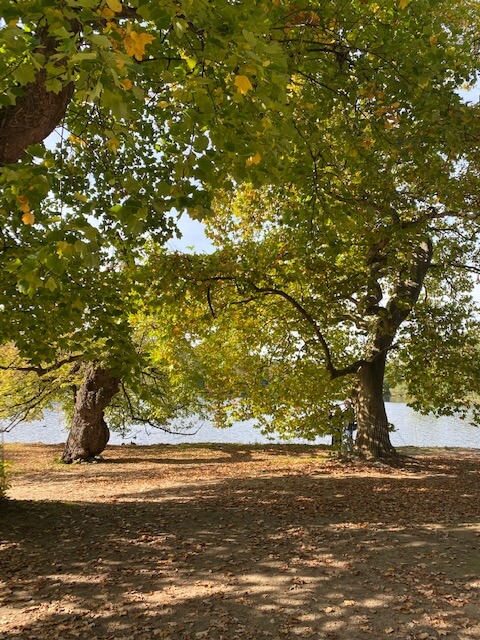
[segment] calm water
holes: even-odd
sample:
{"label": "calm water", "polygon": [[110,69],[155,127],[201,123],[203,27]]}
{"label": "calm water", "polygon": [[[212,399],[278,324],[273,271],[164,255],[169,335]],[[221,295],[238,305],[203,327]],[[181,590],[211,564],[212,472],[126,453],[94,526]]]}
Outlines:
{"label": "calm water", "polygon": [[[405,404],[388,402],[386,405],[389,421],[394,424],[397,430],[391,434],[392,445],[401,446],[467,447],[480,449],[480,428],[476,428],[456,417],[448,417],[436,418],[432,416],[424,416],[415,412]],[[133,427],[130,433],[124,438],[112,432],[109,444],[117,444],[134,442],[138,444],[155,444],[162,443],[175,444],[187,442],[195,443],[202,442],[233,443],[251,444],[255,443],[286,442],[280,438],[268,439],[253,427],[253,421],[240,423],[229,429],[217,429],[207,422],[192,420],[190,427],[191,435],[176,435],[142,427]],[[4,434],[4,442],[41,442],[47,444],[63,443],[67,437],[62,416],[56,412],[46,411],[43,420],[20,424],[13,430]],[[331,438],[318,438],[317,443],[327,443]],[[289,442],[307,442],[301,439]]]}

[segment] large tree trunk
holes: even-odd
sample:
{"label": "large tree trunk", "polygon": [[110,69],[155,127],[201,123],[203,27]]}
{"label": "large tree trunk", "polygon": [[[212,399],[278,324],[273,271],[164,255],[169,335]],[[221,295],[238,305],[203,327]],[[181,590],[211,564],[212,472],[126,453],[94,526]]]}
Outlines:
{"label": "large tree trunk", "polygon": [[119,389],[119,379],[112,375],[111,371],[92,363],[88,368],[83,382],[76,395],[74,413],[69,436],[61,459],[66,463],[89,460],[103,452],[109,440],[109,431],[104,418],[104,411]]}
{"label": "large tree trunk", "polygon": [[383,383],[386,357],[384,352],[373,361],[362,366],[357,373],[358,379],[354,401],[357,421],[357,435],[355,445],[355,452],[362,457],[369,459],[390,459],[397,456],[396,452],[390,441],[389,428],[383,397]]}
{"label": "large tree trunk", "polygon": [[[383,397],[383,384],[387,354],[393,343],[398,330],[413,309],[419,297],[432,257],[432,242],[426,238],[413,245],[409,261],[402,265],[395,285],[385,308],[377,316],[376,321],[371,332],[365,360],[357,370],[357,384],[355,401],[358,429],[355,450],[359,455],[371,459],[390,459],[398,456],[390,441],[389,428]],[[374,296],[375,301],[380,301]]]}
{"label": "large tree trunk", "polygon": [[[47,71],[43,68],[38,71],[34,81],[22,87],[22,93],[17,99],[15,104],[5,106],[0,109],[0,166],[18,161],[29,146],[42,142],[61,122],[74,93],[74,86],[72,82],[68,83],[57,93],[47,90]],[[49,35],[47,27],[45,27],[38,30],[37,36],[40,42],[36,50],[45,56],[45,64],[53,59],[57,54],[56,48],[58,44],[56,38]],[[61,58],[55,61],[54,65],[61,67],[63,62]]]}

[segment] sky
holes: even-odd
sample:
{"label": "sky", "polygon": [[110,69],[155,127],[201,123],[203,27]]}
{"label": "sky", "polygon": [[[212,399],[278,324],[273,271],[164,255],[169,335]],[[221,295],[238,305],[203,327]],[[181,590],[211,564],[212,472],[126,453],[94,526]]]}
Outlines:
{"label": "sky", "polygon": [[174,250],[178,250],[186,252],[205,253],[212,253],[213,247],[209,239],[205,236],[203,224],[190,218],[187,214],[183,214],[180,218],[177,223],[182,236],[180,239],[174,238],[167,243],[168,248]]}

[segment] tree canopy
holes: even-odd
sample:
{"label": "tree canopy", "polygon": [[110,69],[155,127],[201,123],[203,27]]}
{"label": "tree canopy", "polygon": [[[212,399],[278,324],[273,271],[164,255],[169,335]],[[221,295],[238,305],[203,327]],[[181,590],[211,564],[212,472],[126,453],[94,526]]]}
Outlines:
{"label": "tree canopy", "polygon": [[[2,301],[8,321],[4,323],[4,339],[12,339],[25,310],[34,317],[37,331],[24,333],[25,355],[51,358],[50,338],[71,335],[72,327],[93,329],[97,317],[100,337],[113,314],[111,304],[123,287],[115,276],[119,260],[131,265],[147,234],[162,243],[176,231],[171,209],[201,214],[209,205],[209,187],[231,177],[235,166],[245,175],[249,157],[255,157],[255,141],[260,132],[265,139],[273,136],[257,113],[269,110],[282,96],[287,79],[285,56],[279,44],[268,35],[271,24],[281,14],[276,4],[251,2],[243,4],[196,2],[131,2],[83,0],[40,2],[33,0],[20,3],[3,2],[0,33],[1,61],[0,153],[2,270],[5,275]],[[57,137],[46,145],[45,138],[57,128]],[[55,335],[44,335],[53,326]]]}
{"label": "tree canopy", "polygon": [[[463,101],[459,91],[475,83],[479,69],[477,3],[445,0],[310,3],[302,7],[283,0],[253,2],[66,0],[60,3],[26,0],[21,3],[2,2],[0,81],[0,144],[2,299],[2,342],[14,341],[21,355],[42,369],[63,354],[104,362],[113,377],[135,370],[135,338],[129,315],[157,274],[149,304],[161,316],[163,305],[191,290],[204,293],[208,313],[220,305],[231,310],[255,306],[255,316],[228,321],[229,346],[250,340],[234,357],[208,354],[220,375],[225,364],[243,359],[235,371],[243,376],[249,355],[269,371],[284,367],[278,392],[286,399],[285,385],[292,385],[292,399],[300,385],[313,408],[313,397],[340,393],[341,376],[382,378],[385,361],[428,283],[435,291],[429,311],[418,306],[417,318],[426,318],[434,307],[453,321],[445,305],[445,293],[470,286],[457,269],[474,267],[477,259],[478,107]],[[170,258],[166,270],[155,257],[144,271],[147,238],[161,246],[175,231],[174,215],[185,211],[208,222],[219,251],[211,260]],[[181,328],[189,312],[169,309],[165,325],[183,334],[184,345],[194,346],[195,327]],[[358,405],[370,427],[386,428],[386,417],[371,418],[380,408]],[[219,329],[206,332],[216,347],[223,343]],[[255,378],[263,391],[276,388],[262,376]],[[294,421],[298,403],[281,410]],[[44,143],[56,128],[58,143]],[[414,372],[414,350],[406,363]],[[317,372],[324,365],[327,377]]]}
{"label": "tree canopy", "polygon": [[[414,7],[399,21],[399,5],[390,13],[377,8],[374,19],[356,24],[349,12],[340,30],[342,38],[355,40],[356,47],[348,48],[336,67],[306,71],[308,55],[301,62],[289,88],[296,102],[290,125],[293,152],[283,158],[286,181],[259,188],[246,184],[219,197],[207,224],[218,251],[211,257],[164,256],[157,261],[160,274],[183,268],[184,277],[176,282],[177,298],[204,297],[203,310],[187,316],[185,330],[212,363],[210,380],[219,398],[218,409],[230,419],[257,416],[267,428],[313,437],[328,426],[328,409],[333,399],[353,394],[359,420],[357,449],[375,457],[392,454],[382,396],[385,363],[388,354],[404,346],[403,359],[418,391],[416,407],[448,412],[477,403],[470,392],[479,392],[475,364],[478,336],[476,309],[468,295],[473,281],[465,274],[478,272],[478,143],[475,133],[479,110],[460,97],[460,87],[475,79],[478,66],[472,15],[467,18],[460,7],[451,5],[452,13],[437,13],[440,4],[428,3],[421,14]],[[433,346],[439,348],[439,334],[445,338],[442,348],[427,357]],[[462,312],[451,312],[461,293]],[[460,377],[455,369],[461,358],[465,365]],[[444,329],[434,333],[436,320]],[[216,319],[202,324],[208,314]]]}
{"label": "tree canopy", "polygon": [[[71,326],[92,327],[94,302],[88,291],[97,289],[96,299],[105,298],[105,309],[100,324],[103,332],[112,314],[108,304],[122,290],[114,274],[120,260],[132,264],[147,235],[162,243],[176,231],[171,210],[208,217],[212,192],[250,179],[254,184],[300,182],[313,207],[321,199],[334,219],[344,205],[362,198],[372,206],[383,207],[382,224],[387,227],[397,208],[398,184],[417,185],[409,190],[410,203],[440,198],[438,179],[463,160],[465,132],[474,137],[475,115],[463,105],[455,90],[474,81],[477,67],[476,8],[475,3],[393,0],[383,3],[311,3],[303,8],[285,1],[232,3],[191,0],[183,2],[68,0],[60,3],[26,0],[21,3],[2,2],[0,141],[3,287],[5,312],[12,311],[12,319],[4,323],[6,340],[33,297],[49,319],[36,325],[61,327],[55,334],[69,335]],[[48,343],[44,335],[26,332],[32,343],[31,354]],[[57,128],[57,143],[44,144],[47,136]],[[378,171],[395,179],[377,181]],[[412,180],[420,170],[423,180]]]}

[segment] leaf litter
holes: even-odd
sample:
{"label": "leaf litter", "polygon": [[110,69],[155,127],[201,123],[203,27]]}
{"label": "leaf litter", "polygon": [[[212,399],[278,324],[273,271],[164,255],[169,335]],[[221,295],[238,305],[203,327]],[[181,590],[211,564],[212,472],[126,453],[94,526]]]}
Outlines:
{"label": "leaf litter", "polygon": [[480,508],[479,491],[480,453],[473,450],[421,450],[401,468],[335,461],[320,447],[283,446],[197,445],[114,446],[107,449],[105,464],[64,466],[51,462],[62,450],[56,445],[7,445],[6,456],[14,463],[9,499],[0,504],[0,640],[42,640],[58,638],[88,638],[92,640],[237,640],[258,640],[398,638],[403,640],[480,639]]}

